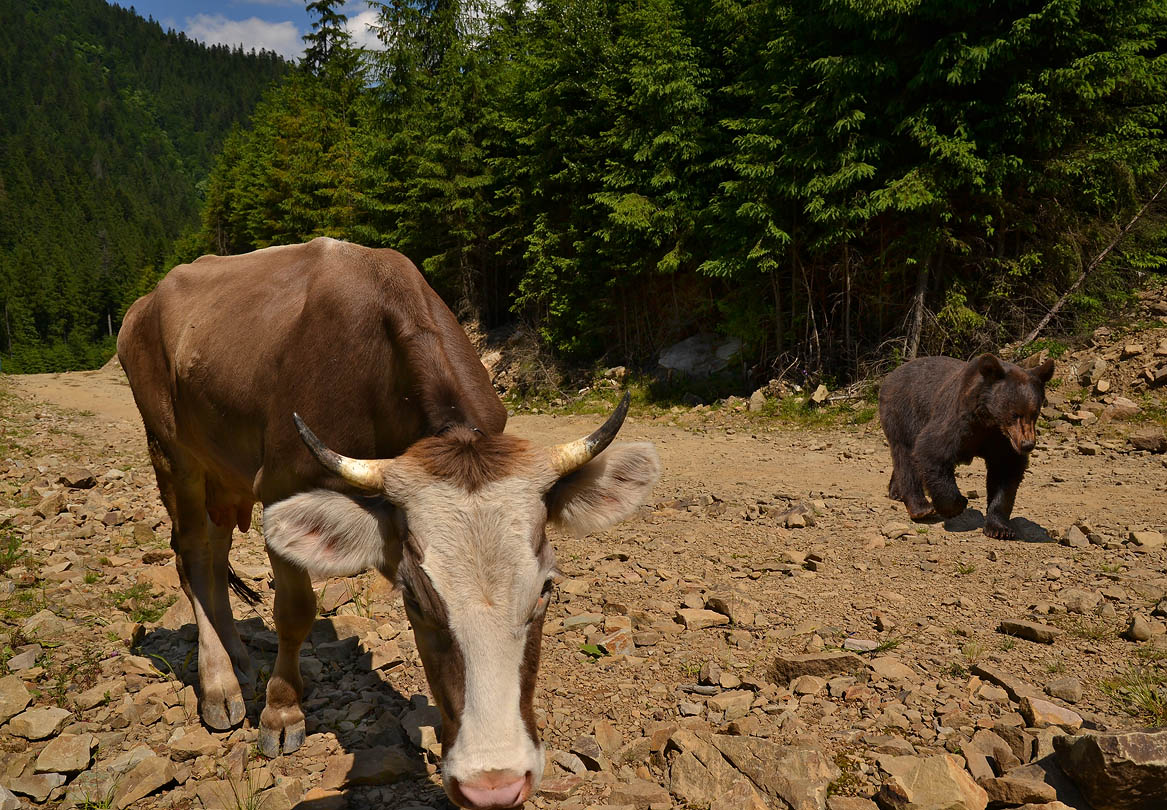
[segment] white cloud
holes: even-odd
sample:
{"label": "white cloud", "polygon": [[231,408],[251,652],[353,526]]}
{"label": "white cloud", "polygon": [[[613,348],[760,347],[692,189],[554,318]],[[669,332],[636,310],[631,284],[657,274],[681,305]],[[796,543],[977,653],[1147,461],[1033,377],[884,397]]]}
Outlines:
{"label": "white cloud", "polygon": [[187,35],[210,44],[241,45],[245,50],[264,49],[278,53],[286,58],[295,59],[302,55],[303,47],[301,33],[292,21],[269,22],[253,17],[243,20],[232,20],[221,14],[199,14],[186,19],[185,31]]}
{"label": "white cloud", "polygon": [[371,24],[376,24],[378,20],[378,12],[370,7],[358,14],[350,16],[346,26],[352,37],[353,46],[371,49],[380,49],[384,47],[374,31],[367,27]]}

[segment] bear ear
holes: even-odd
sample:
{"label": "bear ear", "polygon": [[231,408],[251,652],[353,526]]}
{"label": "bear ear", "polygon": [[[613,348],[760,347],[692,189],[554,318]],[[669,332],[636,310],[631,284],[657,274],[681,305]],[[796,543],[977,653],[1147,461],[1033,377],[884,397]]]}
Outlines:
{"label": "bear ear", "polygon": [[1043,384],[1048,383],[1052,377],[1055,367],[1054,359],[1049,358],[1036,368],[1031,373],[1040,380]]}
{"label": "bear ear", "polygon": [[972,361],[973,366],[979,374],[987,380],[993,381],[1005,377],[1005,371],[999,359],[990,353],[986,353],[979,356]]}

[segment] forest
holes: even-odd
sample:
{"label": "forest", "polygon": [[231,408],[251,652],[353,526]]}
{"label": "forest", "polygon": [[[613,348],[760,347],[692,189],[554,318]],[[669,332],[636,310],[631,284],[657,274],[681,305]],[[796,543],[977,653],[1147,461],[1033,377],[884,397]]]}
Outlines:
{"label": "forest", "polygon": [[[7,206],[0,227],[1,297],[21,305],[4,358],[21,356],[22,340],[85,341],[99,348],[126,305],[174,262],[327,236],[398,249],[413,259],[458,315],[488,328],[516,321],[529,328],[552,361],[578,368],[619,364],[650,370],[660,349],[696,333],[740,339],[740,381],[860,378],[918,353],[966,355],[1022,339],[1066,292],[1073,293],[1042,335],[1073,335],[1111,316],[1150,275],[1167,271],[1165,127],[1167,120],[1167,0],[542,0],[424,0],[379,3],[379,50],[354,48],[338,0],[315,0],[304,58],[292,71],[265,57],[220,52],[221,62],[255,60],[241,81],[251,92],[279,73],[244,123],[229,130],[204,177],[194,152],[209,141],[163,129],[164,110],[143,108],[119,84],[115,116],[133,138],[100,155],[141,173],[139,193],[97,191],[108,171],[81,135],[60,144],[61,155],[35,157],[45,137],[27,136],[22,169],[5,148],[5,193],[33,201],[31,208]],[[65,61],[76,83],[108,81],[89,51],[48,38],[45,56]],[[175,199],[165,172],[192,179],[198,193]],[[162,51],[196,55],[192,45],[169,36]],[[61,202],[84,179],[83,210]],[[45,124],[36,117],[24,98],[23,133]],[[50,268],[44,252],[86,256]],[[66,167],[73,173],[45,184],[30,179]],[[84,250],[62,234],[94,233]],[[240,87],[233,112],[245,117],[247,93]],[[180,226],[198,204],[198,225],[183,233]],[[192,86],[185,96],[192,107],[208,101]],[[116,250],[127,272],[108,269]],[[69,362],[100,362],[98,352]]]}
{"label": "forest", "polygon": [[102,365],[114,352],[113,339],[125,307],[160,278],[183,234],[197,231],[203,191],[212,163],[232,125],[245,121],[266,89],[291,67],[276,55],[201,44],[103,0],[0,0],[0,147],[0,361],[5,371],[57,371]]}

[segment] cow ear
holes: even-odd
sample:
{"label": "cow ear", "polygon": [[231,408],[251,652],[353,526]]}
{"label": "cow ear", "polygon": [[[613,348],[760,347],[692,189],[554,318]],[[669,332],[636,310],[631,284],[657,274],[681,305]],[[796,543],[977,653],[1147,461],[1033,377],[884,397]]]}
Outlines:
{"label": "cow ear", "polygon": [[1055,368],[1055,364],[1053,358],[1047,358],[1044,362],[1031,372],[1036,377],[1044,384],[1049,382],[1053,375]]}
{"label": "cow ear", "polygon": [[995,356],[989,353],[985,353],[980,355],[972,361],[973,366],[981,376],[990,381],[994,381],[1005,377],[1005,371],[999,359]]}
{"label": "cow ear", "polygon": [[578,535],[582,535],[606,528],[628,517],[645,502],[658,479],[661,471],[659,456],[651,443],[615,444],[578,470],[560,479],[547,496],[549,521]]}
{"label": "cow ear", "polygon": [[388,540],[393,530],[393,508],[382,499],[353,497],[329,490],[315,490],[296,495],[268,506],[264,511],[263,526],[266,544],[271,552],[303,568],[314,576],[351,576],[375,567],[385,573],[389,566]]}

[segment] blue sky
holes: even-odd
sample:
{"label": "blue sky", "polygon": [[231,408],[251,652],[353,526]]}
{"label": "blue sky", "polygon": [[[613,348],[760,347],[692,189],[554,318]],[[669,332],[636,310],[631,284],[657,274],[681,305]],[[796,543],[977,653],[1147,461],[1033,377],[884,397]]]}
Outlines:
{"label": "blue sky", "polygon": [[[209,44],[242,45],[247,51],[251,48],[273,50],[290,59],[299,58],[304,47],[301,38],[311,27],[303,0],[116,0],[115,4],[127,8],[131,6],[143,17],[152,17],[164,27],[184,31],[188,36]],[[375,21],[375,14],[364,0],[347,0],[343,9],[356,44],[371,47],[376,44],[376,40],[367,30],[365,23]]]}

